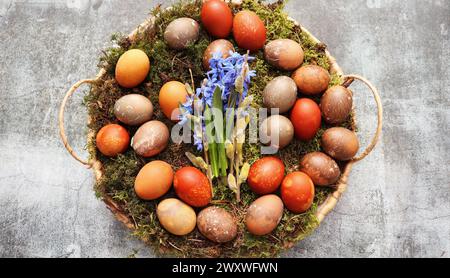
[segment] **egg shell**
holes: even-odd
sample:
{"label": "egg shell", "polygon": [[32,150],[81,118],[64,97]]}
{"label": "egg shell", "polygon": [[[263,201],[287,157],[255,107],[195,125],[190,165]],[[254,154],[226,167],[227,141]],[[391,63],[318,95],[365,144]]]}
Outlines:
{"label": "egg shell", "polygon": [[265,157],[260,159],[253,163],[250,169],[248,177],[247,182],[252,191],[259,195],[263,195],[272,193],[276,191],[279,187],[284,177],[285,171],[285,167],[283,161],[277,157]]}
{"label": "egg shell", "polygon": [[161,197],[167,193],[170,189],[173,182],[174,172],[170,164],[163,161],[152,161],[144,166],[137,175],[134,188],[137,195],[140,198],[148,201],[157,199]]}
{"label": "egg shell", "polygon": [[321,104],[320,104],[324,120],[329,124],[335,125],[343,123],[348,119],[350,114],[352,110],[353,103],[353,99],[352,92],[348,89],[342,86],[333,86],[327,90],[321,99]]}
{"label": "egg shell", "polygon": [[319,105],[314,101],[308,98],[303,98],[297,100],[291,112],[290,118],[293,125],[295,134],[298,139],[304,141],[309,141],[313,139],[316,135],[321,127],[322,121],[321,113]]}
{"label": "egg shell", "polygon": [[236,42],[240,48],[252,51],[256,51],[264,47],[266,40],[266,28],[263,21],[259,17],[254,11],[244,10],[237,13],[234,18],[233,23],[233,32],[234,38]]}
{"label": "egg shell", "polygon": [[255,200],[249,207],[247,211],[245,222],[248,231],[252,234],[257,236],[261,236],[269,234],[278,226],[282,218],[283,214],[284,206],[282,200],[278,196],[274,195],[266,195]]}
{"label": "egg shell", "polygon": [[196,168],[192,167],[183,167],[176,172],[174,178],[174,188],[176,193],[179,198],[188,204],[194,207],[204,207],[208,205],[211,201],[212,197],[211,186],[209,181],[206,175]]}
{"label": "egg shell", "polygon": [[186,235],[190,233],[195,229],[196,225],[196,214],[194,210],[189,206],[181,201],[177,199],[167,199],[158,204],[157,211],[157,216],[161,226],[171,233],[178,236],[182,236]]}
{"label": "egg shell", "polygon": [[284,205],[293,213],[303,213],[309,210],[313,204],[315,193],[315,188],[313,182],[309,176],[302,172],[294,172],[287,175],[283,181],[281,188],[281,194]]}
{"label": "egg shell", "polygon": [[208,33],[217,38],[224,38],[228,37],[231,32],[233,25],[233,15],[231,10],[227,3],[222,0],[208,0],[203,2],[201,13],[201,20]]}
{"label": "egg shell", "polygon": [[341,172],[336,162],[332,158],[325,154],[321,152],[314,152],[306,155],[301,159],[300,164],[300,171],[308,175],[312,180],[316,186],[330,186],[335,184],[340,178]]}
{"label": "egg shell", "polygon": [[173,121],[179,121],[179,117],[180,113],[179,108],[180,104],[182,104],[186,102],[188,95],[188,93],[184,84],[180,82],[176,81],[171,81],[164,84],[160,91],[159,96],[159,105],[165,116]]}
{"label": "egg shell", "polygon": [[296,84],[292,78],[285,76],[280,76],[275,78],[267,84],[264,90],[263,95],[263,103],[266,108],[271,109],[279,109],[279,113],[285,113],[289,111],[294,105],[297,99],[297,88]]}
{"label": "egg shell", "polygon": [[304,52],[300,44],[292,40],[288,39],[278,39],[270,42],[265,46],[264,53],[265,58],[268,63],[273,66],[279,69],[287,71],[291,71],[296,69],[300,67],[303,63],[304,59]]}
{"label": "egg shell", "polygon": [[184,49],[191,44],[196,42],[198,39],[200,31],[200,27],[198,23],[193,19],[185,17],[186,18],[180,18],[176,19],[169,24],[166,29],[164,33],[164,38],[169,47],[178,50]]}
{"label": "egg shell", "polygon": [[97,133],[96,138],[96,145],[99,151],[104,155],[108,157],[114,157],[119,154],[123,153],[128,149],[130,142],[130,137],[128,131],[123,127],[119,125],[115,124],[111,124],[104,127]]}
{"label": "egg shell", "polygon": [[322,92],[326,91],[330,82],[331,78],[329,73],[323,68],[319,66],[315,65],[307,65],[301,67],[294,72],[292,77],[294,81],[295,81],[300,92],[304,94],[309,96],[321,94]]}
{"label": "egg shell", "polygon": [[205,69],[210,69],[210,60],[213,56],[214,54],[219,52],[222,54],[221,58],[226,58],[230,56],[230,51],[233,52],[235,51],[233,44],[229,41],[224,39],[220,39],[212,42],[207,48],[204,53],[203,60],[203,65]]}
{"label": "egg shell", "polygon": [[150,68],[150,61],[148,57],[144,51],[137,49],[131,49],[124,53],[119,59],[116,65],[115,74],[115,78],[119,85],[125,88],[132,88],[136,87],[144,81],[148,75]]}
{"label": "egg shell", "polygon": [[289,145],[292,141],[294,137],[294,127],[290,120],[284,116],[280,115],[273,115],[262,122],[260,129],[260,134],[262,143],[269,145],[276,150],[282,149]]}
{"label": "egg shell", "polygon": [[140,127],[137,131],[132,141],[132,146],[136,153],[141,156],[146,157],[152,157],[160,153],[167,147],[169,140],[169,130],[165,124],[159,121],[150,121]]}
{"label": "egg shell", "polygon": [[123,123],[132,126],[136,126],[141,125],[146,122],[150,121],[153,115],[153,110],[154,108],[152,102],[146,97],[142,95],[136,94],[132,94],[121,97],[115,104],[114,109],[114,113],[117,119]]}
{"label": "egg shell", "polygon": [[336,159],[342,161],[347,161],[352,159],[357,153],[359,149],[359,141],[355,132],[349,130],[345,128],[340,127],[337,127],[326,130],[323,135],[321,141],[322,147],[327,154]]}
{"label": "egg shell", "polygon": [[197,217],[197,226],[201,234],[210,240],[214,242],[221,243],[225,243],[233,240],[237,236],[237,232],[238,228],[235,220],[231,214],[222,208],[212,206],[205,209],[200,212]]}

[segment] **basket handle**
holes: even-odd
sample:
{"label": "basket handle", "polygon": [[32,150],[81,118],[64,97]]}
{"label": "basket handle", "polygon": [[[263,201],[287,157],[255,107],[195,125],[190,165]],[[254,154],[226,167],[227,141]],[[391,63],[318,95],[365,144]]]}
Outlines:
{"label": "basket handle", "polygon": [[360,156],[356,157],[351,160],[353,162],[358,162],[362,160],[368,156],[372,151],[375,147],[380,137],[382,131],[383,119],[383,109],[381,99],[379,95],[378,91],[372,83],[365,78],[354,74],[344,75],[343,77],[344,81],[343,86],[348,87],[352,84],[354,80],[358,80],[362,82],[369,87],[373,95],[376,102],[378,112],[377,113],[377,128],[374,136],[371,141],[369,145]]}
{"label": "basket handle", "polygon": [[71,156],[81,163],[91,169],[92,165],[89,161],[84,160],[78,156],[70,145],[68,141],[67,137],[65,133],[64,122],[64,115],[66,103],[67,103],[69,99],[81,85],[85,84],[92,84],[96,81],[93,79],[83,79],[85,80],[81,80],[76,83],[67,91],[60,107],[58,120],[59,122],[60,135],[64,145],[67,150]]}

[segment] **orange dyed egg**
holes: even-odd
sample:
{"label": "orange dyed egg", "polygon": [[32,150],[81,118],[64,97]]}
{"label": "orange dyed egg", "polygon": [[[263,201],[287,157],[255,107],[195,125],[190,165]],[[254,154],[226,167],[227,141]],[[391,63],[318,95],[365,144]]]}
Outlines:
{"label": "orange dyed egg", "polygon": [[119,125],[115,124],[111,124],[102,128],[98,133],[96,137],[96,143],[97,147],[102,154],[109,157],[114,157],[126,151],[130,143],[130,138],[129,134],[125,128]]}
{"label": "orange dyed egg", "polygon": [[172,167],[167,163],[163,161],[152,161],[143,167],[140,171],[135,181],[135,191],[139,198],[146,200],[154,200],[159,198],[166,194],[169,190],[172,185],[174,173]]}
{"label": "orange dyed egg", "polygon": [[208,205],[211,201],[212,197],[211,187],[208,179],[206,175],[196,168],[192,167],[184,167],[179,170],[175,173],[174,180],[174,187],[175,191],[179,198],[189,205],[195,207],[204,207]]}
{"label": "orange dyed egg", "polygon": [[253,164],[250,169],[249,174],[247,181],[249,186],[255,194],[264,195],[269,194],[275,192],[279,187],[284,177],[285,169],[284,163],[279,158],[275,157],[266,157],[261,159],[260,159]]}
{"label": "orange dyed egg", "polygon": [[178,121],[180,113],[179,110],[179,105],[185,103],[188,95],[185,85],[183,83],[176,81],[170,81],[163,86],[160,91],[159,96],[159,104],[161,109],[165,116],[173,121]]}
{"label": "orange dyed egg", "polygon": [[124,53],[119,59],[117,63],[115,73],[115,77],[120,86],[127,88],[133,88],[137,86],[143,82],[146,78],[149,72],[150,68],[150,61],[146,53],[141,50],[137,49],[133,49]]}

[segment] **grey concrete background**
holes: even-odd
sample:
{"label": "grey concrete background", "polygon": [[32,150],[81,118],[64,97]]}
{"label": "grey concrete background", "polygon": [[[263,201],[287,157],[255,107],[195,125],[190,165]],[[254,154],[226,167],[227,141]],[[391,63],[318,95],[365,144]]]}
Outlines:
{"label": "grey concrete background", "polygon": [[[298,1],[290,0],[287,11],[326,43],[346,72],[362,74],[374,82],[380,90],[385,108],[385,124],[383,137],[373,154],[355,167],[350,179],[349,188],[337,208],[313,235],[284,256],[303,257],[450,257],[450,144],[449,135],[450,113],[450,0],[407,1],[385,0],[342,0]],[[132,254],[151,258],[153,253],[128,233],[93,195],[93,174],[82,167],[66,153],[58,137],[57,110],[64,93],[77,80],[94,76],[97,71],[96,65],[100,50],[108,45],[110,34],[117,31],[128,32],[145,19],[148,10],[159,1],[85,0],[0,0],[0,257],[126,257]],[[79,152],[84,152],[86,112],[81,105],[82,92],[69,104],[66,123],[71,142]],[[366,142],[375,127],[374,106],[366,88],[354,85],[362,140]]]}

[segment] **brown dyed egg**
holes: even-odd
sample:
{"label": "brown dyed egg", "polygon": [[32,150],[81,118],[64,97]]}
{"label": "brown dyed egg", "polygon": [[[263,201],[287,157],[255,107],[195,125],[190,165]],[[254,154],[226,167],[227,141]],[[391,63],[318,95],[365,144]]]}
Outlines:
{"label": "brown dyed egg", "polygon": [[269,145],[277,150],[282,149],[289,145],[292,141],[294,137],[294,127],[290,120],[284,116],[280,115],[273,115],[262,122],[260,129],[261,143]]}
{"label": "brown dyed egg", "polygon": [[159,121],[150,121],[145,124],[138,129],[132,141],[132,146],[136,153],[141,156],[146,157],[152,157],[160,153],[167,147],[169,140],[169,130],[165,124]]}
{"label": "brown dyed egg", "polygon": [[357,153],[359,149],[359,141],[355,132],[349,130],[345,128],[340,127],[337,127],[326,130],[322,136],[321,144],[324,150],[327,154],[336,159],[342,161],[347,161],[352,159]]}
{"label": "brown dyed egg", "polygon": [[329,73],[323,68],[319,66],[315,65],[307,65],[301,67],[293,73],[292,79],[295,81],[300,92],[306,95],[317,95],[323,92],[327,89],[331,79]]}
{"label": "brown dyed egg", "polygon": [[146,97],[142,95],[136,94],[131,94],[121,97],[115,104],[114,109],[114,113],[117,119],[123,123],[132,126],[137,126],[151,120],[153,113],[153,105],[150,100]]}
{"label": "brown dyed egg", "polygon": [[327,186],[334,185],[338,180],[341,174],[340,170],[336,162],[332,158],[325,154],[320,152],[314,152],[308,154],[304,156],[300,162],[300,171],[306,174],[311,178],[315,185],[320,186]]}
{"label": "brown dyed egg", "polygon": [[289,111],[294,105],[297,99],[297,87],[295,82],[290,77],[284,76],[279,76],[270,81],[265,88],[263,94],[263,102],[265,107],[269,109],[274,109],[278,108],[280,114],[285,113]]}
{"label": "brown dyed egg", "polygon": [[160,198],[168,192],[172,185],[174,174],[174,172],[170,164],[163,161],[152,161],[144,166],[140,171],[136,178],[135,183],[135,191],[138,197],[144,200],[154,200]]}
{"label": "brown dyed egg", "polygon": [[333,86],[326,91],[321,100],[321,109],[324,120],[329,124],[341,124],[347,120],[352,110],[353,102],[352,92],[348,89],[342,86]]}
{"label": "brown dyed egg", "polygon": [[226,58],[230,56],[230,51],[234,53],[235,50],[232,43],[229,41],[224,39],[220,39],[214,41],[209,45],[204,53],[203,60],[203,65],[205,69],[210,69],[210,59],[214,56],[212,55],[219,52],[222,54],[222,58]]}
{"label": "brown dyed egg", "polygon": [[182,104],[187,101],[188,93],[184,84],[180,82],[176,81],[171,81],[164,84],[160,91],[159,96],[159,104],[164,115],[169,119],[173,121],[178,121],[180,113],[179,108],[180,104]]}
{"label": "brown dyed egg", "polygon": [[133,88],[137,86],[143,82],[146,78],[149,72],[150,68],[150,62],[148,57],[146,53],[141,50],[137,49],[133,49],[124,53],[119,59],[116,65],[115,73],[115,77],[120,86],[127,88]]}
{"label": "brown dyed egg", "polygon": [[196,214],[194,210],[189,206],[181,201],[177,199],[167,199],[158,204],[157,211],[157,216],[161,226],[171,233],[178,236],[182,236],[186,235],[190,233],[195,229],[196,223]]}
{"label": "brown dyed egg", "polygon": [[265,47],[264,52],[265,58],[268,63],[277,68],[283,70],[287,71],[291,71],[296,69],[301,66],[304,60],[304,53],[301,45],[294,41],[289,39],[278,39],[268,43]]}
{"label": "brown dyed egg", "polygon": [[237,232],[238,228],[235,220],[232,215],[223,208],[215,207],[209,207],[199,212],[197,219],[197,226],[202,235],[214,242],[221,243],[225,243],[233,240],[237,236]]}
{"label": "brown dyed egg", "polygon": [[170,48],[178,50],[184,49],[191,44],[196,42],[199,36],[200,31],[200,27],[198,23],[194,19],[188,18],[178,18],[171,22],[167,27],[164,34],[164,38]]}
{"label": "brown dyed egg", "polygon": [[250,233],[254,235],[261,236],[269,234],[277,227],[281,220],[283,215],[284,206],[282,200],[278,196],[274,195],[266,195],[255,200],[249,207],[247,211],[245,222],[247,228]]}

